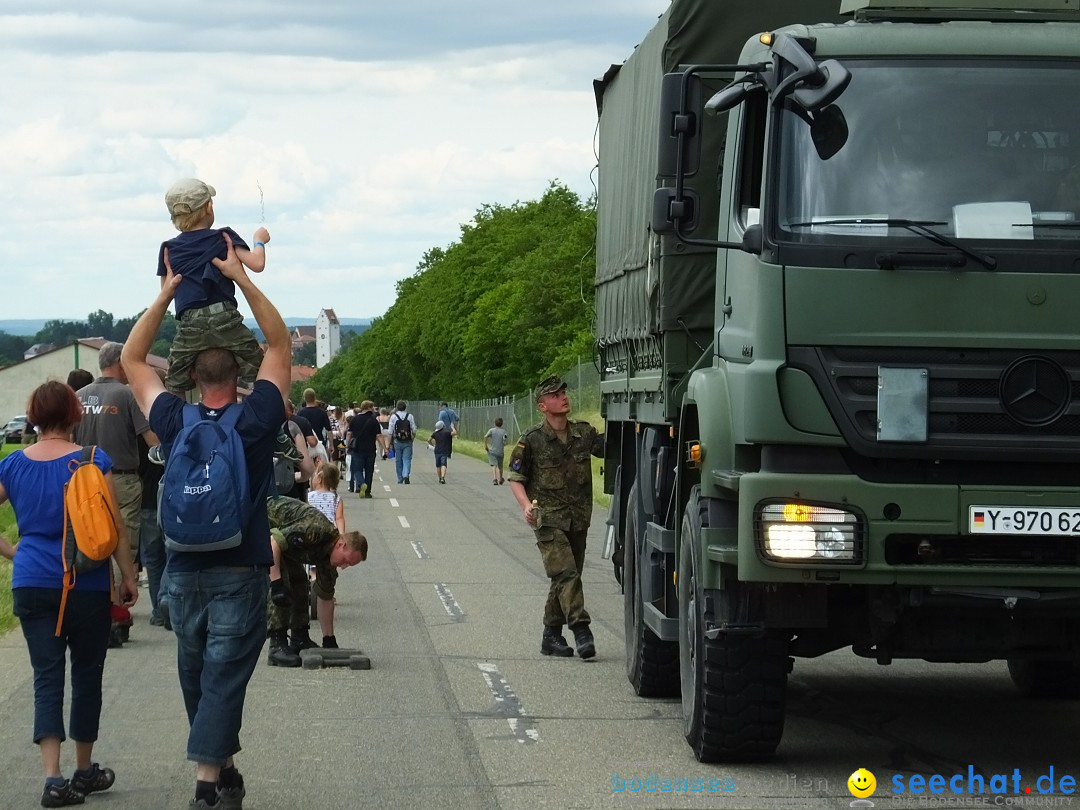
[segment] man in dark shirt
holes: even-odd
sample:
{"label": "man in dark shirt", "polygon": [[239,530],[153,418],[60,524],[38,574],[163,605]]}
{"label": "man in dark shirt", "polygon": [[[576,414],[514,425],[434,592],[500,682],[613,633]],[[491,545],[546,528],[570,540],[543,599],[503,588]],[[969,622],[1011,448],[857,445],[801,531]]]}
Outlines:
{"label": "man in dark shirt", "polygon": [[366,400],[360,405],[360,412],[351,419],[346,436],[346,443],[352,458],[350,465],[351,476],[349,486],[349,492],[356,491],[360,497],[371,498],[372,494],[374,467],[381,427],[374,411],[374,402]]}
{"label": "man in dark shirt", "polygon": [[[239,546],[210,552],[169,551],[167,566],[170,614],[176,635],[179,677],[190,726],[186,756],[196,763],[196,793],[190,807],[240,810],[246,790],[233,758],[240,748],[239,740],[246,689],[265,642],[269,568],[273,561],[266,509],[253,508]],[[214,264],[241,291],[268,344],[251,394],[241,403],[235,402],[239,368],[231,351],[210,348],[198,354],[192,374],[201,396],[199,407],[201,418],[218,419],[230,408],[242,408],[236,429],[242,441],[253,498],[263,499],[272,480],[272,459],[277,431],[285,418],[284,401],[291,379],[291,339],[278,311],[251,281],[238,258],[228,236],[226,260],[214,259]],[[164,254],[167,273],[160,293],[132,329],[123,353],[123,365],[138,402],[164,446],[166,457],[183,425],[183,401],[169,393],[145,360],[180,279],[168,268],[168,254]]]}
{"label": "man in dark shirt", "polygon": [[308,388],[303,391],[304,405],[297,411],[297,415],[307,420],[314,431],[318,441],[326,442],[331,430],[330,419],[325,409],[318,406],[315,389]]}

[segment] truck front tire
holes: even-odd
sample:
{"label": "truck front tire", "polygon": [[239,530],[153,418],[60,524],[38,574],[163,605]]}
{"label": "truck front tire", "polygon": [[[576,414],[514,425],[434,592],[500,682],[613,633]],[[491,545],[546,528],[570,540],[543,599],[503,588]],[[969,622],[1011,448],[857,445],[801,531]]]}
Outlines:
{"label": "truck front tire", "polygon": [[695,486],[684,514],[678,569],[677,586],[680,607],[679,630],[680,670],[684,735],[698,760],[704,762],[744,762],[762,760],[774,754],[783,732],[788,664],[788,642],[784,635],[767,633],[760,635],[720,632],[713,640],[706,636],[706,614],[702,588],[700,547],[702,520],[699,504],[699,491]]}

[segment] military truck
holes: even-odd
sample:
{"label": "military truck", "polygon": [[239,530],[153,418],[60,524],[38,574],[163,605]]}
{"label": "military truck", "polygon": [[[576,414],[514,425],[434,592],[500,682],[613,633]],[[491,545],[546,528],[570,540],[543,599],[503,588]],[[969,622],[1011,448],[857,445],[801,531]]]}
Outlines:
{"label": "military truck", "polygon": [[796,659],[846,649],[886,665],[900,658],[952,663],[1006,660],[1015,685],[1033,697],[1076,698],[1080,692],[1080,109],[1080,19],[1076,0],[753,0],[675,0],[631,57],[598,80],[599,168],[596,271],[597,349],[608,447],[603,484],[613,496],[607,540],[624,594],[627,674],[638,696],[681,696],[685,738],[701,761],[748,761],[772,755],[782,739],[787,679]]}

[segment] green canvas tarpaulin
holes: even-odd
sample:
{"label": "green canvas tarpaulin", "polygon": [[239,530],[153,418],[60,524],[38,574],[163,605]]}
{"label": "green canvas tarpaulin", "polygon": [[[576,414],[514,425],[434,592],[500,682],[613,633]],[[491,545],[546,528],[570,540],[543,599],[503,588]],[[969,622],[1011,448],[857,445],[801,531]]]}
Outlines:
{"label": "green canvas tarpaulin", "polygon": [[[712,324],[716,255],[713,249],[681,246],[677,252],[672,239],[652,240],[649,225],[653,193],[660,184],[656,178],[661,80],[664,74],[692,64],[728,64],[737,62],[744,43],[755,34],[795,23],[840,22],[839,0],[675,0],[623,66],[613,66],[594,85],[599,117],[598,227],[596,273],[597,336],[602,345],[657,334],[672,328],[705,329]],[[719,160],[727,117],[704,116],[701,163],[692,183],[701,196],[698,228],[691,235],[700,238],[716,238]]]}

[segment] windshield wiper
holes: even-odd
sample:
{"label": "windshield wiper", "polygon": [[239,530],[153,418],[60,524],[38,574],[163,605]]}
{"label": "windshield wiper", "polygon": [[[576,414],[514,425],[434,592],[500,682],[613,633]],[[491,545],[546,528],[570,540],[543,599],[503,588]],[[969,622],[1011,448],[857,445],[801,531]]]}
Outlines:
{"label": "windshield wiper", "polygon": [[791,223],[789,227],[826,226],[833,225],[880,225],[903,228],[937,244],[950,248],[973,260],[989,271],[997,268],[997,260],[991,256],[972,251],[930,227],[948,224],[944,222],[932,221],[920,221],[902,218],[843,218]]}

